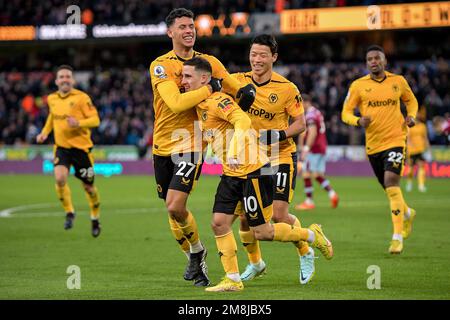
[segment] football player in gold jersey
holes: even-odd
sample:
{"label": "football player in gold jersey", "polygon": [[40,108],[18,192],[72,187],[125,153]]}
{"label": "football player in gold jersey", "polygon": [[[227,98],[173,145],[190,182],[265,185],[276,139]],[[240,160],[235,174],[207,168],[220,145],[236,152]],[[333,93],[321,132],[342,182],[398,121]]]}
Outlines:
{"label": "football player in gold jersey", "polygon": [[[333,251],[331,243],[324,235],[319,225],[314,224],[307,228],[303,228],[284,223],[271,224],[273,196],[273,188],[272,171],[268,157],[265,153],[258,150],[257,132],[253,130],[251,120],[246,114],[234,101],[232,97],[224,93],[216,92],[196,107],[201,123],[200,127],[206,140],[211,146],[214,153],[221,158],[223,169],[223,174],[217,189],[214,202],[212,227],[215,235],[220,258],[226,275],[218,285],[205,289],[210,292],[231,291],[239,291],[244,288],[240,277],[236,252],[237,247],[231,226],[237,217],[235,213],[239,204],[243,203],[245,216],[254,238],[258,240],[292,242],[299,246],[301,241],[306,241],[318,248],[327,259],[332,259]],[[182,84],[187,92],[197,89],[210,81],[212,70],[210,63],[200,57],[196,57],[184,63]]]}
{"label": "football player in gold jersey", "polygon": [[416,125],[409,130],[407,142],[407,158],[410,171],[409,169],[407,178],[406,191],[410,192],[412,189],[414,174],[414,168],[417,164],[417,174],[418,190],[421,192],[426,192],[425,181],[426,177],[425,166],[425,159],[424,154],[429,148],[429,143],[428,139],[427,128],[425,124],[417,119]]}
{"label": "football player in gold jersey", "polygon": [[[351,85],[343,107],[342,120],[349,125],[365,127],[366,137],[366,151],[374,172],[385,191],[389,200],[393,225],[393,237],[388,251],[392,254],[400,254],[403,249],[403,239],[410,235],[413,220],[415,216],[415,211],[407,206],[400,188],[400,180],[404,165],[406,141],[408,127],[414,127],[418,107],[418,103],[409,85],[403,76],[385,71],[387,61],[383,49],[378,46],[370,46],[366,52],[366,63],[369,74],[354,81]],[[407,113],[406,118],[402,115],[400,107],[400,99],[406,105]],[[354,115],[355,107],[359,107],[360,117]]]}
{"label": "football player in gold jersey", "polygon": [[42,144],[53,130],[55,143],[54,148],[54,171],[56,182],[56,192],[66,213],[66,219],[64,227],[67,230],[72,228],[75,215],[75,211],[72,203],[71,192],[67,182],[71,166],[75,168],[75,177],[81,180],[90,206],[90,215],[92,223],[92,236],[98,237],[101,230],[99,220],[99,197],[97,189],[94,184],[93,158],[91,152],[93,145],[91,138],[91,128],[97,127],[100,122],[97,111],[88,95],[81,91],[73,88],[75,82],[73,76],[73,68],[67,65],[62,65],[57,69],[55,82],[59,90],[49,95],[48,100],[49,114],[42,132],[37,137],[37,142]]}
{"label": "football player in gold jersey", "polygon": [[[241,83],[252,84],[256,86],[256,97],[254,103],[247,113],[252,121],[252,127],[261,133],[261,142],[270,146],[270,161],[274,172],[273,179],[274,188],[273,203],[273,214],[272,221],[281,222],[300,227],[300,222],[296,216],[289,213],[289,205],[293,196],[297,172],[297,165],[296,144],[292,138],[305,131],[304,110],[300,93],[297,87],[291,82],[273,70],[273,65],[278,57],[278,45],[276,40],[272,35],[262,34],[255,37],[252,41],[250,47],[249,59],[251,68],[250,72],[233,74]],[[254,237],[245,219],[241,219],[240,237],[248,256],[250,262],[241,277],[244,282],[264,274],[267,265],[262,259],[259,243]],[[306,284],[311,280],[315,272],[314,261],[314,252],[304,241],[297,249],[300,260],[300,266],[299,279],[301,284]]]}
{"label": "football player in gold jersey", "polygon": [[185,92],[181,85],[182,69],[183,62],[193,57],[200,56],[208,60],[213,68],[213,77],[223,80],[224,89],[231,94],[239,97],[241,106],[245,108],[250,106],[254,99],[255,89],[251,86],[246,86],[241,88],[241,84],[230,76],[219,60],[212,56],[200,53],[193,50],[196,38],[196,32],[192,12],[183,8],[178,8],[170,12],[166,19],[168,29],[167,34],[172,39],[173,50],[155,59],[150,66],[151,84],[154,97],[153,105],[155,116],[153,142],[153,158],[158,195],[164,201],[169,214],[169,222],[172,233],[183,251],[187,256],[189,261],[184,274],[184,280],[194,280],[195,286],[207,286],[209,282],[205,260],[207,252],[200,240],[194,215],[187,209],[186,205],[188,196],[200,174],[202,161],[201,156],[202,148],[201,135],[196,124],[197,116],[194,106],[209,97],[213,91],[220,90],[220,81],[216,79],[191,92]]}

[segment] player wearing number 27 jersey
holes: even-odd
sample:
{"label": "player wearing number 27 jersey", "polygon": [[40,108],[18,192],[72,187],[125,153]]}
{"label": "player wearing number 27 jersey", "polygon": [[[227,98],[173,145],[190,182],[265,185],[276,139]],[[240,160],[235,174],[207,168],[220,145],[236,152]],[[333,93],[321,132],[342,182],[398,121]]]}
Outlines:
{"label": "player wearing number 27 jersey", "polygon": [[211,93],[220,90],[220,80],[212,79],[211,83],[207,83],[193,91],[185,92],[181,84],[183,62],[197,56],[201,56],[211,63],[213,76],[222,80],[224,90],[239,98],[239,106],[251,105],[254,99],[254,89],[249,86],[241,88],[241,84],[230,76],[220,61],[214,57],[194,51],[196,35],[193,11],[182,8],[178,8],[171,11],[166,18],[167,34],[172,40],[172,50],[154,60],[150,66],[151,85],[154,97],[153,106],[155,115],[154,132],[153,159],[158,196],[164,200],[169,216],[169,224],[173,235],[182,250],[188,257],[189,261],[184,274],[184,279],[189,281],[194,280],[194,286],[209,286],[206,261],[207,251],[200,239],[194,214],[186,206],[188,197],[201,171],[201,153],[202,149],[201,136],[198,129],[198,119],[194,107],[199,103],[209,97]]}

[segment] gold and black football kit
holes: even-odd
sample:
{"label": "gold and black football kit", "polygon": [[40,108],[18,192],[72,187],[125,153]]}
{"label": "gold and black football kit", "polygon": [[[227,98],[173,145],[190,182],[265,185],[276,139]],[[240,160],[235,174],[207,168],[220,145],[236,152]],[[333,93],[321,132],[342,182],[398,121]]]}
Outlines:
{"label": "gold and black football kit", "polygon": [[358,106],[361,116],[371,117],[370,125],[366,128],[366,151],[369,157],[370,162],[379,181],[384,187],[384,171],[391,171],[397,174],[401,175],[404,165],[406,141],[408,130],[404,117],[401,112],[400,100],[406,105],[407,115],[415,118],[418,110],[418,103],[410,87],[404,77],[389,72],[385,72],[385,77],[380,80],[372,79],[369,74],[356,80],[352,83],[345,101],[342,113],[342,120],[346,123],[354,126],[358,125],[359,117],[354,115],[354,109]]}
{"label": "gold and black football kit", "polygon": [[[251,119],[253,128],[258,131],[274,129],[277,130],[286,130],[289,126],[289,119],[304,114],[304,110],[300,93],[297,87],[291,82],[277,73],[273,72],[270,80],[264,83],[258,83],[253,79],[252,72],[231,74],[242,83],[250,83],[256,85],[256,98],[254,103],[247,113]],[[269,151],[271,163],[274,173],[273,177],[274,187],[274,200],[279,200],[289,202],[291,201],[294,193],[297,170],[297,165],[296,144],[291,137],[274,146],[269,147]]]}
{"label": "gold and black football kit", "polygon": [[[201,158],[202,147],[201,134],[197,124],[198,118],[194,107],[211,95],[206,85],[195,91],[185,93],[181,85],[183,63],[187,60],[177,56],[173,50],[157,58],[152,62],[149,69],[154,99],[153,104],[155,116],[153,138],[153,156],[159,198],[165,199],[169,188],[189,193],[192,189],[201,172]],[[212,76],[223,80],[223,89],[235,95],[241,84],[230,76],[220,61],[214,57],[194,51],[193,56],[205,58],[212,66]],[[172,159],[172,167],[170,164]]]}
{"label": "gold and black football kit", "polygon": [[[44,127],[42,133],[46,135],[53,131],[55,143],[54,150],[54,165],[65,165],[69,170],[72,164],[75,170],[75,176],[87,184],[92,184],[94,180],[93,159],[91,152],[93,145],[91,138],[91,128],[98,126],[100,122],[97,111],[91,100],[87,94],[77,89],[73,89],[65,95],[59,92],[52,93],[48,97],[49,114]],[[71,128],[67,122],[68,117],[73,117],[77,119],[79,123],[79,128]]]}
{"label": "gold and black football kit", "polygon": [[[272,215],[273,189],[269,159],[265,154],[258,151],[257,137],[251,135],[252,131],[251,122],[248,116],[234,101],[231,96],[223,93],[216,92],[196,107],[201,124],[201,129],[206,140],[211,146],[214,153],[222,160],[223,174],[216,193],[213,212],[229,214],[234,214],[241,201],[244,205],[244,210],[250,226],[257,226],[270,221]],[[236,159],[239,165],[235,170],[230,166],[229,159]]]}

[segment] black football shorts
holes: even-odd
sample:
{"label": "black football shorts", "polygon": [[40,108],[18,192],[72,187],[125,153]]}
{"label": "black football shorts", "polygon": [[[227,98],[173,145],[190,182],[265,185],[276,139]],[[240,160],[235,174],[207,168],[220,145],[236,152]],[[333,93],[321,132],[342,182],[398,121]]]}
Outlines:
{"label": "black football shorts", "polygon": [[184,153],[174,154],[170,156],[163,156],[153,155],[153,160],[158,196],[162,199],[166,199],[168,190],[171,189],[184,192],[189,194],[193,189],[197,180],[198,180],[201,173],[202,161],[201,153],[197,152],[191,152],[189,153]]}
{"label": "black football shorts", "polygon": [[64,148],[57,146],[54,152],[54,166],[62,165],[66,167],[70,170],[70,167],[73,165],[75,172],[75,177],[76,177],[86,184],[91,185],[94,183],[94,178],[95,178],[93,166],[94,162],[93,157],[91,153],[91,149],[87,152],[83,150],[75,148]]}
{"label": "black football shorts", "polygon": [[266,223],[272,218],[273,188],[273,179],[271,175],[261,175],[258,170],[253,174],[251,174],[244,178],[233,177],[222,175],[216,192],[213,213],[223,213],[232,215],[239,211],[241,205],[243,207],[249,226],[254,227]]}
{"label": "black football shorts", "polygon": [[405,147],[394,147],[371,155],[368,155],[370,163],[375,174],[380,184],[385,188],[384,183],[384,175],[385,171],[390,171],[397,174],[401,176],[403,172],[405,156]]}
{"label": "black football shorts", "polygon": [[273,166],[274,176],[273,174],[274,193],[273,200],[277,200],[284,201],[290,203],[293,197],[294,192],[296,183],[297,169],[297,157],[296,153],[292,153],[292,161],[289,163],[284,163],[277,166]]}

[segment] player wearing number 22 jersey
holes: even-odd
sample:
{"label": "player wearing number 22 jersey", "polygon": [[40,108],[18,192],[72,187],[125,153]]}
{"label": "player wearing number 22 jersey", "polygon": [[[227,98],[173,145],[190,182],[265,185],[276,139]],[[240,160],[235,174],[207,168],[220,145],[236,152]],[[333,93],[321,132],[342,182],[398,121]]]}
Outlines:
{"label": "player wearing number 22 jersey", "polygon": [[[417,101],[412,91],[404,77],[385,71],[386,59],[383,48],[376,46],[370,46],[366,52],[366,63],[369,74],[354,81],[351,85],[343,107],[342,119],[345,123],[355,126],[363,126],[366,130],[366,150],[372,167],[379,182],[383,186],[390,202],[391,214],[394,230],[389,252],[393,254],[400,254],[403,249],[403,240],[410,236],[415,211],[407,206],[400,188],[400,179],[403,169],[408,128],[414,126],[418,107]],[[405,104],[407,113],[406,118],[402,115],[400,107],[400,99]],[[353,112],[356,107],[359,107],[360,117],[355,116]]]}

